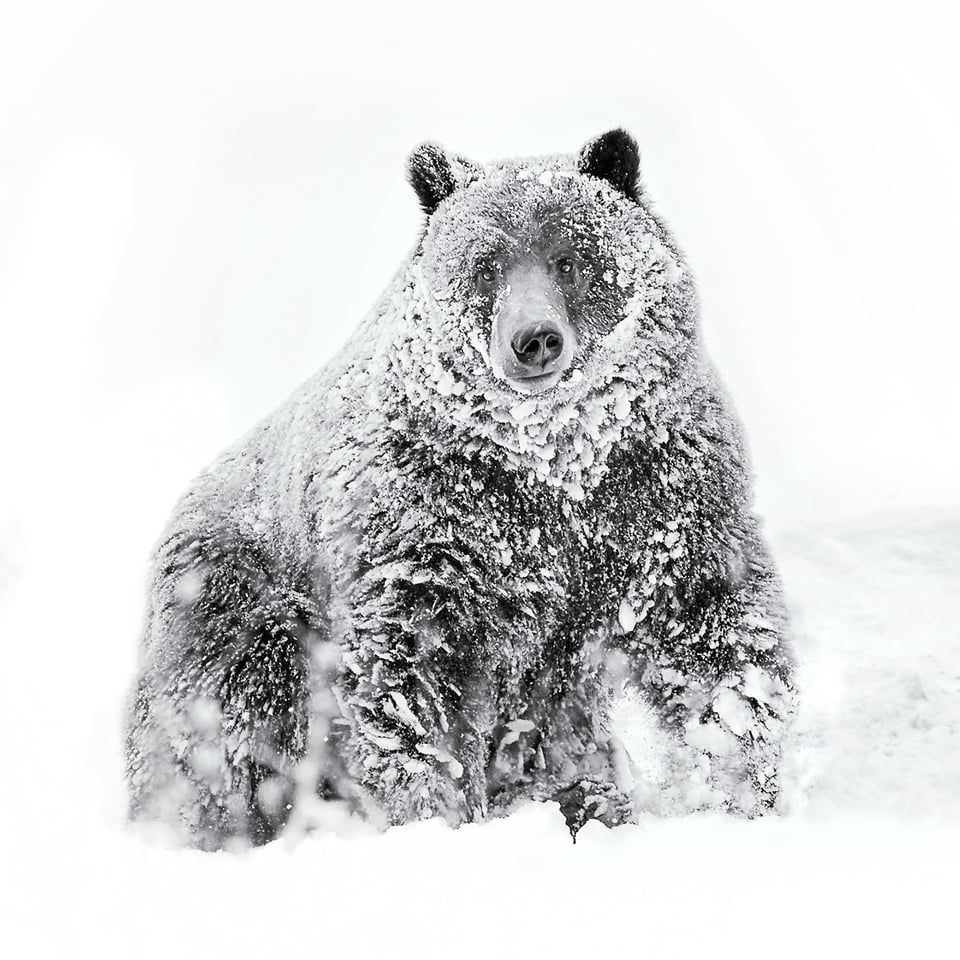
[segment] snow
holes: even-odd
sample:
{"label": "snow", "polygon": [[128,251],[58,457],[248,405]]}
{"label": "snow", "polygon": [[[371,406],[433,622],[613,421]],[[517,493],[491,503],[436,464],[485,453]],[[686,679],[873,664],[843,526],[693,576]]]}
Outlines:
{"label": "snow", "polygon": [[[664,957],[950,956],[956,949],[956,865],[960,860],[960,576],[955,295],[958,145],[955,28],[942,7],[804,5],[790,12],[759,3],[719,9],[650,4],[632,22],[617,8],[599,74],[611,79],[602,97],[575,72],[559,72],[572,20],[509,6],[510,31],[492,14],[470,20],[471,51],[451,42],[465,29],[449,16],[387,11],[374,37],[365,11],[309,22],[288,3],[263,12],[103,3],[5,11],[0,82],[0,303],[4,469],[0,481],[0,717],[5,759],[0,788],[0,949],[10,957],[247,956],[313,951],[332,956],[645,955]],[[527,805],[508,819],[451,830],[434,820],[377,833],[327,811],[332,833],[236,855],[171,850],[124,827],[118,730],[141,620],[147,554],[175,498],[193,474],[334,352],[412,242],[419,215],[401,172],[402,156],[426,135],[483,157],[576,148],[585,137],[622,122],[641,140],[643,174],[699,277],[707,342],[746,423],[771,539],[798,631],[800,711],[788,743],[782,814],[750,822],[709,814],[656,818],[611,830],[590,822],[572,845],[556,807]],[[620,716],[621,736],[653,804],[662,793],[667,747],[640,704]],[[550,64],[550,83],[532,59],[532,30]],[[342,35],[366,36],[363,58]]]}
{"label": "snow", "polygon": [[[113,626],[93,667],[55,676],[45,692],[65,698],[53,723],[40,690],[31,683],[4,690],[5,730],[15,732],[10,784],[17,827],[4,833],[2,857],[9,883],[0,903],[6,940],[22,945],[18,955],[127,955],[135,943],[138,955],[296,949],[319,940],[325,952],[349,948],[361,930],[364,956],[441,956],[452,947],[466,957],[526,951],[650,950],[665,956],[699,956],[706,937],[713,956],[738,956],[748,914],[748,940],[790,958],[815,952],[886,956],[935,950],[953,930],[956,861],[960,853],[960,638],[955,602],[960,573],[960,510],[886,515],[773,535],[796,625],[802,705],[788,744],[782,813],[753,822],[711,814],[656,818],[611,830],[590,822],[573,845],[555,805],[528,805],[507,819],[451,830],[437,820],[379,832],[345,819],[332,832],[235,855],[165,849],[124,827],[115,726],[118,717],[124,643],[129,639]],[[623,743],[648,786],[663,776],[665,743],[639,704],[619,719]],[[4,606],[3,636],[36,637],[39,582],[19,579]],[[71,744],[69,757],[37,751],[44,730]],[[98,558],[123,581],[123,557]],[[13,676],[25,677],[24,656],[13,649]],[[95,635],[81,617],[79,633],[93,644]],[[127,607],[140,599],[130,581]],[[89,614],[90,602],[71,607],[78,614]],[[29,721],[33,736],[19,739]]]}
{"label": "snow", "polygon": [[954,607],[960,576],[960,511],[948,514],[920,513],[792,533],[779,538],[781,564],[794,605],[801,655],[801,685],[805,692],[795,730],[786,802],[788,810],[822,815],[850,813],[943,817],[956,824],[960,808],[960,616]]}

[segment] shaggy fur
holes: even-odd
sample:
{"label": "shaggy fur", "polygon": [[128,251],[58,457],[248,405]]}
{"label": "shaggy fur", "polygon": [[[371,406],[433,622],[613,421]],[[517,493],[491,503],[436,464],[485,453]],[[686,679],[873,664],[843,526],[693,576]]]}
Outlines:
{"label": "shaggy fur", "polygon": [[[791,663],[778,581],[751,508],[746,456],[739,429],[699,343],[695,291],[683,259],[637,183],[636,144],[620,130],[589,143],[580,154],[476,165],[430,144],[413,153],[408,172],[429,218],[421,240],[345,350],[291,399],[203,473],[181,499],[158,547],[126,744],[132,815],[168,824],[199,848],[268,841],[281,829],[306,830],[336,803],[388,824],[441,814],[453,824],[499,814],[528,799],[557,799],[574,831],[589,817],[620,823],[638,809],[629,761],[608,718],[624,692],[642,694],[677,740],[673,810],[710,805],[754,815],[775,803],[780,732],[792,706]],[[556,387],[523,396],[490,369],[489,331],[503,297],[477,293],[478,264],[540,263],[559,242],[578,259],[581,283],[564,297],[578,336],[575,360]]]}

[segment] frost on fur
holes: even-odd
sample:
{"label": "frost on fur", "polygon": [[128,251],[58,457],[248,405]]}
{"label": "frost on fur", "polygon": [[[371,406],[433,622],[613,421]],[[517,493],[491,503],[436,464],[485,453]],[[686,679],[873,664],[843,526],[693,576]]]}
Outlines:
{"label": "frost on fur", "polygon": [[[210,849],[306,830],[351,811],[383,824],[441,815],[453,824],[501,814],[527,799],[556,799],[574,832],[591,816],[613,824],[647,809],[668,813],[715,806],[754,816],[776,803],[780,734],[792,708],[791,662],[777,577],[751,509],[747,462],[739,429],[698,341],[696,293],[682,256],[636,181],[636,144],[616,130],[572,155],[478,165],[428,143],[411,156],[409,174],[429,220],[422,238],[344,351],[199,478],[181,500],[156,553],[146,629],[126,737],[132,814],[169,825],[187,842]],[[675,739],[668,777],[654,790],[613,728],[620,703],[639,696]],[[531,372],[524,366],[550,329],[564,341]],[[502,333],[508,309],[530,337]]]}

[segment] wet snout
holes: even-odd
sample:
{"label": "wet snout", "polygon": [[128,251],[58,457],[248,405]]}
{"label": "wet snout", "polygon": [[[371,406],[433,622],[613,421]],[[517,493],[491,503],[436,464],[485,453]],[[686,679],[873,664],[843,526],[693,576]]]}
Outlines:
{"label": "wet snout", "polygon": [[567,317],[566,305],[562,295],[543,270],[535,266],[522,270],[517,270],[507,278],[507,289],[495,315],[491,335],[491,361],[495,373],[505,379],[520,392],[540,392],[556,383],[573,360],[576,344],[575,332]]}
{"label": "wet snout", "polygon": [[543,373],[550,364],[561,356],[563,347],[563,332],[557,324],[551,323],[527,324],[512,338],[511,345],[518,364],[535,375]]}

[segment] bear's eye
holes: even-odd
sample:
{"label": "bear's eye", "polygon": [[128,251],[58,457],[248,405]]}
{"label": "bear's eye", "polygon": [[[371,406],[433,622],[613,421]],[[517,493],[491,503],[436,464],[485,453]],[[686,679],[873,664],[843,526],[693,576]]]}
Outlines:
{"label": "bear's eye", "polygon": [[494,283],[497,278],[497,273],[495,267],[490,264],[481,264],[478,269],[477,276],[478,283],[482,286],[486,286]]}
{"label": "bear's eye", "polygon": [[569,257],[561,257],[557,262],[556,266],[559,273],[564,276],[570,276],[574,271],[575,265],[573,259]]}

